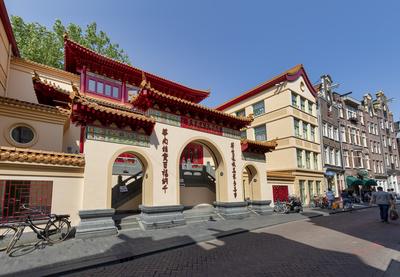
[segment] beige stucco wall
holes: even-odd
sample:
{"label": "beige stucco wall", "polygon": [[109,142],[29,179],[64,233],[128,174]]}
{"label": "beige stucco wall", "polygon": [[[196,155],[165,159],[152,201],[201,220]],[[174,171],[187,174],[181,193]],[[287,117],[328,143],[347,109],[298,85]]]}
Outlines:
{"label": "beige stucco wall", "polygon": [[36,120],[26,118],[30,114],[24,114],[23,110],[11,116],[5,116],[10,113],[4,111],[0,111],[0,128],[1,132],[0,137],[0,145],[5,146],[16,147],[9,138],[10,136],[10,127],[16,124],[23,123],[31,126],[36,133],[37,138],[35,143],[31,146],[29,148],[40,150],[43,150],[60,152],[62,151],[63,131],[63,125]]}
{"label": "beige stucco wall", "polygon": [[1,21],[0,24],[0,96],[4,96],[6,91],[7,83],[7,79],[9,71],[9,63],[11,51],[11,46],[6,34],[3,23]]}
{"label": "beige stucco wall", "polygon": [[53,183],[51,213],[60,214],[70,214],[71,226],[75,226],[80,222],[78,211],[82,209],[83,183],[84,183],[82,174],[70,173],[72,174],[67,173],[68,169],[61,173],[59,169],[49,167],[40,169],[40,165],[35,168],[24,170],[22,165],[15,170],[12,169],[0,164],[0,180],[21,180],[44,181],[52,181]]}
{"label": "beige stucco wall", "polygon": [[64,152],[68,152],[69,148],[71,151],[69,152],[74,153],[79,153],[80,145],[79,146],[80,138],[80,134],[81,130],[80,126],[76,126],[72,123],[68,122],[63,135],[62,147],[62,151]]}
{"label": "beige stucco wall", "polygon": [[[151,144],[150,148],[144,147],[123,145],[112,143],[88,140],[85,143],[85,158],[86,162],[85,171],[85,182],[83,206],[84,209],[99,209],[111,206],[110,194],[111,190],[111,165],[116,156],[125,151],[132,151],[145,160],[144,163],[149,165],[144,178],[143,204],[151,206],[172,205],[176,205],[180,203],[179,169],[179,160],[183,149],[189,142],[200,141],[208,145],[214,150],[221,154],[222,160],[219,162],[223,164],[222,172],[217,171],[217,180],[216,197],[217,201],[229,202],[242,201],[244,200],[241,176],[244,163],[241,159],[241,154],[240,141],[220,136],[205,133],[188,129],[167,125],[160,123],[156,123],[155,128],[151,136]],[[168,163],[169,185],[167,191],[163,191],[161,183],[162,177],[162,149],[161,145],[163,128],[168,128]],[[231,154],[230,142],[234,142],[236,165],[237,198],[233,196],[233,184]],[[266,175],[262,174],[259,181],[262,185],[260,189],[257,197],[261,199],[271,199],[272,193],[271,189],[266,185]],[[252,162],[259,172],[266,172],[266,168],[265,163],[258,162]]]}
{"label": "beige stucco wall", "polygon": [[72,82],[79,87],[79,76],[71,73],[35,63],[18,58],[12,58],[10,66],[10,74],[7,93],[7,96],[13,98],[34,103],[37,103],[37,99],[33,88],[32,77],[35,70],[39,75],[40,77],[68,91],[72,91],[71,82]]}

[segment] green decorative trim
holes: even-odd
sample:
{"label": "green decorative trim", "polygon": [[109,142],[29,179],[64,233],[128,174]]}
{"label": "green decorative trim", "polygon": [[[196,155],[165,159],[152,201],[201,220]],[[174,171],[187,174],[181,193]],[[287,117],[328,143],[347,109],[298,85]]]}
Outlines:
{"label": "green decorative trim", "polygon": [[241,139],[241,132],[237,130],[232,129],[223,127],[223,136],[226,137],[234,139]]}
{"label": "green decorative trim", "polygon": [[242,153],[242,159],[246,161],[250,161],[261,162],[266,163],[266,158],[264,154],[252,153],[244,152],[246,153]]}
{"label": "green decorative trim", "polygon": [[140,134],[132,131],[127,131],[114,129],[106,128],[95,126],[87,126],[86,131],[86,139],[90,140],[110,142],[112,143],[132,145],[140,146],[145,147],[150,147],[150,137],[144,134]]}
{"label": "green decorative trim", "polygon": [[181,117],[178,115],[176,115],[169,113],[153,109],[149,109],[145,114],[153,118],[158,122],[174,126],[180,127],[181,125]]}

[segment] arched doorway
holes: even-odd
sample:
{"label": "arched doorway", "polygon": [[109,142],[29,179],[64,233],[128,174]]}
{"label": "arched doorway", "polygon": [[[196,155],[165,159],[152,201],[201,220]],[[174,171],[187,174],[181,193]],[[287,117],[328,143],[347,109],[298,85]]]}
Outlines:
{"label": "arched doorway", "polygon": [[258,181],[259,183],[258,177],[258,173],[256,169],[253,165],[249,165],[245,166],[242,172],[242,176],[244,201],[249,200],[254,200],[257,193],[258,193],[259,189],[256,185]]}
{"label": "arched doorway", "polygon": [[179,194],[180,204],[186,207],[185,209],[196,207],[203,204],[212,205],[216,201],[221,201],[226,193],[226,181],[224,163],[222,156],[216,146],[205,140],[200,139],[188,142],[183,148],[179,156]]}
{"label": "arched doorway", "polygon": [[120,154],[117,157],[114,161],[112,168],[112,184],[111,207],[115,209],[116,213],[139,213],[139,207],[142,203],[143,180],[145,173],[145,165],[137,155],[133,152],[128,151]]}

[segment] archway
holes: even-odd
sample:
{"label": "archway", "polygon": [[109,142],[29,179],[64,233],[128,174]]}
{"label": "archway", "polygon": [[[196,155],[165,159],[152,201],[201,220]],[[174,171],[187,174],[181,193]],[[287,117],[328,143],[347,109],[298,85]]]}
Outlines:
{"label": "archway", "polygon": [[242,176],[244,201],[249,200],[254,200],[257,194],[258,192],[259,194],[259,188],[255,185],[259,184],[256,182],[259,182],[257,169],[252,165],[246,165],[243,170],[242,172]]}
{"label": "archway", "polygon": [[112,166],[111,193],[111,207],[118,213],[139,213],[139,205],[141,205],[143,201],[143,180],[145,177],[147,168],[144,162],[140,159],[138,155],[131,151],[127,151],[120,154],[115,158]]}
{"label": "archway", "polygon": [[185,144],[180,152],[178,165],[179,167],[179,196],[180,204],[186,207],[186,209],[195,207],[204,204],[212,205],[216,201],[220,201],[226,197],[226,186],[225,165],[220,151],[214,144],[204,139],[194,139]]}

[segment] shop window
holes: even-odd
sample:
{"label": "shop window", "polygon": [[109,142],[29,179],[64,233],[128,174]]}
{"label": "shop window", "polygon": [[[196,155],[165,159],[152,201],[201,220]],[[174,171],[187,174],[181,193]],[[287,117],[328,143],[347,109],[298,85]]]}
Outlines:
{"label": "shop window", "polygon": [[[19,180],[0,180],[0,210],[1,214],[0,221],[1,223],[23,221],[28,214],[35,219],[44,219],[47,215],[51,213],[52,193],[52,188],[53,186],[52,181],[41,181]],[[27,210],[22,208],[23,204],[33,210]]]}

